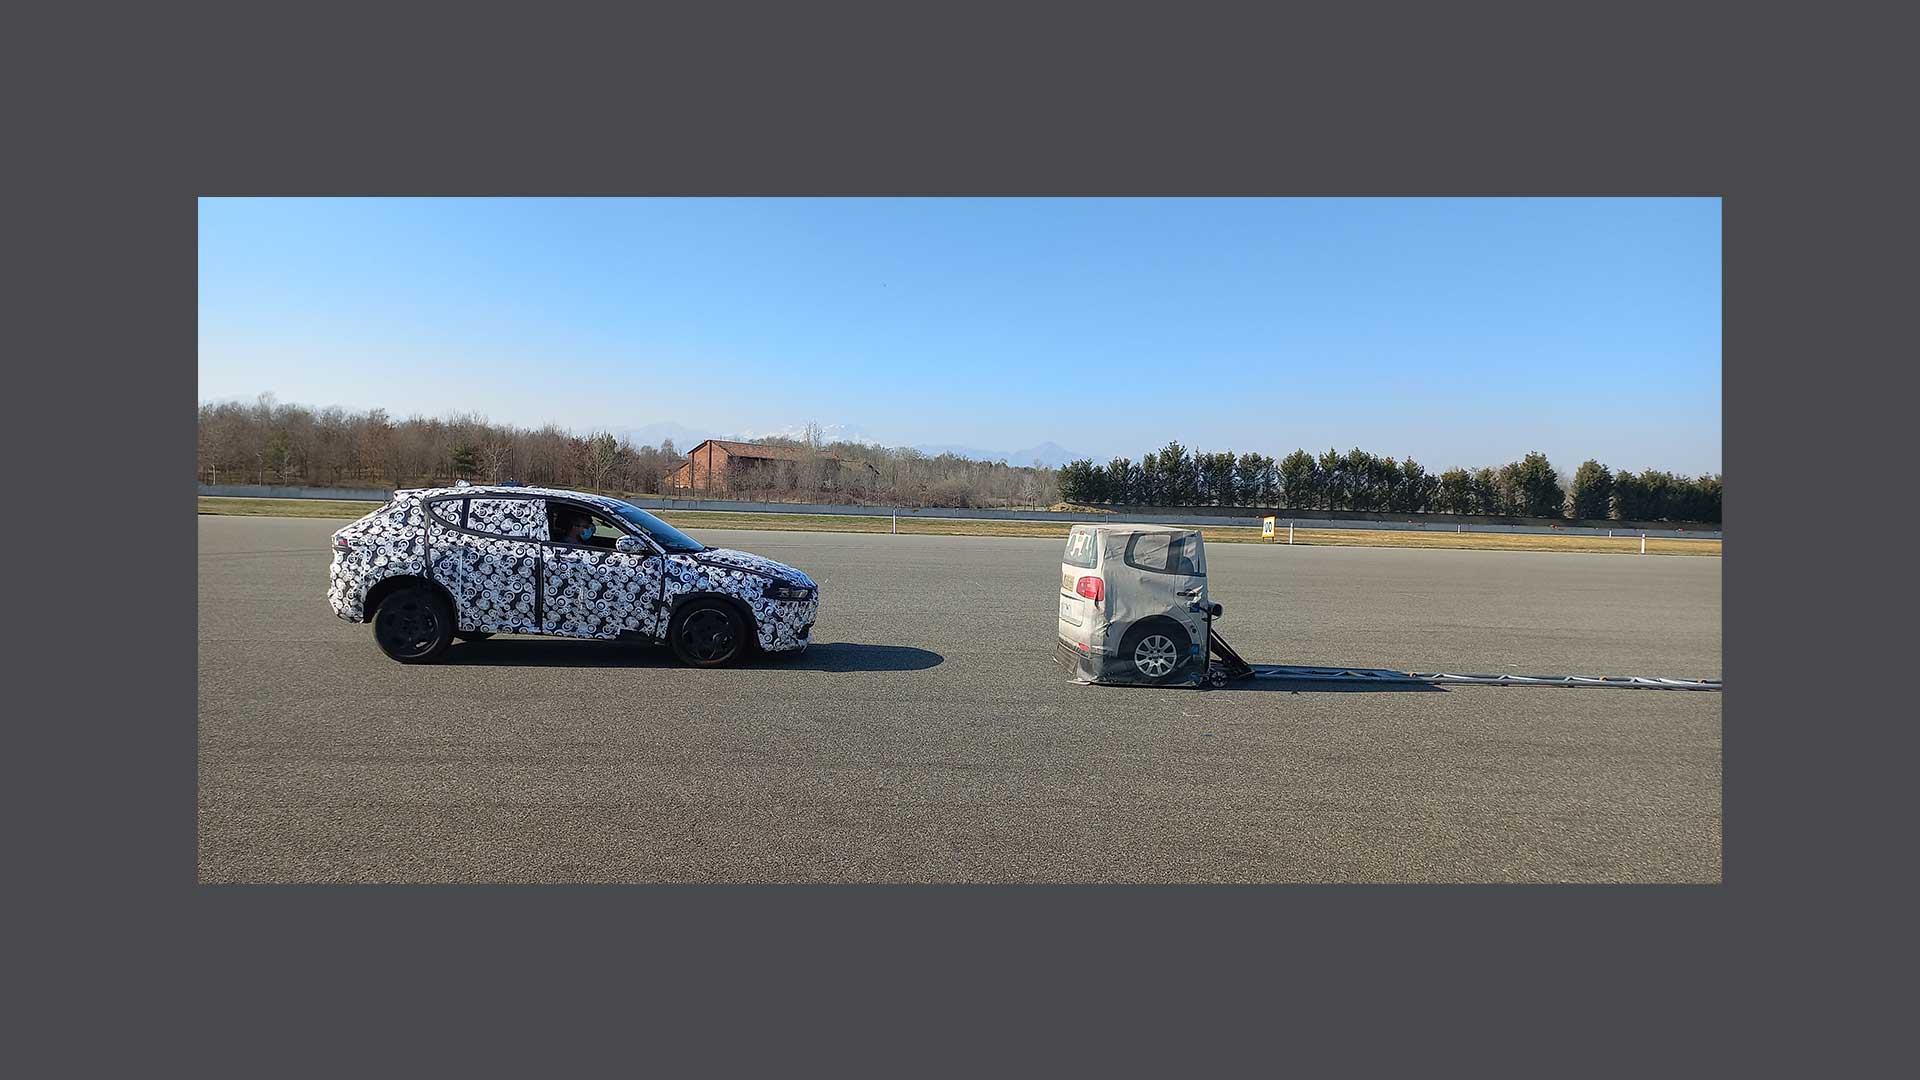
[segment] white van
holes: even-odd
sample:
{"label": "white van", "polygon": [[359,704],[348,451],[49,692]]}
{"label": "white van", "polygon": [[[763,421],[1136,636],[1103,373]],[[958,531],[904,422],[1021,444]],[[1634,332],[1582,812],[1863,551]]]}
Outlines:
{"label": "white van", "polygon": [[1084,524],[1071,529],[1062,565],[1056,659],[1081,681],[1162,684],[1199,683],[1207,674],[1210,615],[1204,551],[1200,530],[1175,526],[1132,524]]}

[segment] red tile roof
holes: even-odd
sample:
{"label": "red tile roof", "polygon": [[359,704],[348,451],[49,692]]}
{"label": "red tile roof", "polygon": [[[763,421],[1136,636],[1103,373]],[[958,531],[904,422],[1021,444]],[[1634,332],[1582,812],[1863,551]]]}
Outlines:
{"label": "red tile roof", "polygon": [[[689,459],[702,448],[710,444],[723,449],[732,457],[748,459],[783,460],[791,461],[801,459],[805,448],[788,446],[721,440],[705,440],[687,453]],[[826,451],[820,451],[819,456],[824,459],[838,460],[837,455]]]}

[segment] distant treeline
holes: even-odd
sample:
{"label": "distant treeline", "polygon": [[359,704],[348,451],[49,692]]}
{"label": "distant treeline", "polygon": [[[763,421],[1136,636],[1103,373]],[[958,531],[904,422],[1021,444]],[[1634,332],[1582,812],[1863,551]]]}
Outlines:
{"label": "distant treeline", "polygon": [[1718,474],[1689,478],[1655,470],[1614,472],[1595,460],[1584,462],[1565,483],[1544,454],[1535,452],[1505,466],[1447,470],[1434,475],[1414,460],[1381,457],[1357,448],[1344,453],[1331,449],[1317,456],[1300,449],[1280,459],[1254,453],[1190,452],[1176,441],[1136,462],[1116,457],[1102,466],[1087,458],[1062,465],[1057,478],[1062,499],[1073,503],[1151,506],[1237,506],[1391,513],[1438,513],[1720,523],[1723,480]]}
{"label": "distant treeline", "polygon": [[[399,488],[439,485],[462,479],[483,482],[506,480],[623,494],[663,495],[663,481],[685,458],[671,441],[644,447],[606,432],[578,435],[551,424],[536,430],[496,424],[474,415],[393,420],[382,409],[363,412],[282,404],[265,394],[253,403],[202,404],[198,414],[198,471],[203,482]],[[1058,500],[1054,469],[965,459],[948,454],[930,457],[918,451],[822,441],[816,426],[806,439],[760,441],[804,447],[809,456],[835,454],[843,463],[836,469],[799,467],[774,470],[735,493],[745,497],[790,501],[829,500],[889,505],[982,507],[1047,506]]]}
{"label": "distant treeline", "polygon": [[[1136,462],[1120,457],[1099,466],[1085,459],[1052,469],[821,440],[815,427],[806,438],[761,440],[839,457],[838,469],[782,468],[759,477],[739,496],[787,501],[830,500],[884,505],[977,507],[1044,506],[1057,502],[1154,506],[1223,506],[1343,510],[1379,513],[1433,512],[1594,519],[1720,522],[1721,476],[1687,478],[1655,470],[1613,473],[1595,460],[1583,463],[1565,483],[1543,454],[1533,453],[1502,467],[1429,473],[1415,461],[1381,457],[1358,449],[1312,455],[1300,449],[1279,460],[1255,453],[1190,452],[1176,441]],[[282,404],[266,394],[253,403],[208,404],[198,410],[199,479],[208,482],[404,487],[507,480],[618,493],[663,494],[664,478],[685,459],[671,441],[645,447],[604,432],[580,436],[550,424],[537,430],[494,424],[474,415],[393,420],[382,410],[363,412]]]}

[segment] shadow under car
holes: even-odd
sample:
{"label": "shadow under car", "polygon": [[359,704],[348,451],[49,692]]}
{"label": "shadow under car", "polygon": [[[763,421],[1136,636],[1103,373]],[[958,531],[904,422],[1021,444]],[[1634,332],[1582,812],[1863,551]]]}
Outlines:
{"label": "shadow under car", "polygon": [[[476,641],[458,641],[446,654],[443,664],[489,667],[622,667],[649,668],[682,666],[666,647],[638,642],[503,636]],[[892,671],[926,670],[943,662],[943,655],[928,650],[903,646],[835,642],[815,644],[800,653],[750,654],[737,667],[832,672]]]}

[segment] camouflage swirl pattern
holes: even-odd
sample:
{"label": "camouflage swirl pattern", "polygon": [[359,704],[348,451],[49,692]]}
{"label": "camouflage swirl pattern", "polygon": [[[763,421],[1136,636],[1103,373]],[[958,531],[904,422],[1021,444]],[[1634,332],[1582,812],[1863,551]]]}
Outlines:
{"label": "camouflage swirl pattern", "polygon": [[[613,525],[622,522],[621,503],[601,496],[557,489],[460,487],[397,491],[393,502],[340,530],[329,575],[328,601],[338,617],[359,623],[371,617],[364,604],[372,587],[396,575],[424,576],[444,587],[452,600],[459,630],[608,639],[621,636],[663,641],[676,603],[695,593],[717,594],[737,600],[751,615],[757,643],[769,653],[806,648],[817,613],[817,586],[805,572],[750,553],[721,548],[686,554],[634,553],[553,543],[548,538],[548,500],[559,500],[600,511]],[[764,594],[772,584],[811,591],[806,599],[776,599]]]}

